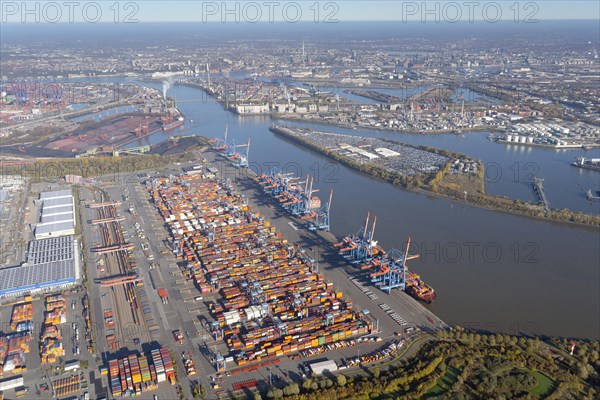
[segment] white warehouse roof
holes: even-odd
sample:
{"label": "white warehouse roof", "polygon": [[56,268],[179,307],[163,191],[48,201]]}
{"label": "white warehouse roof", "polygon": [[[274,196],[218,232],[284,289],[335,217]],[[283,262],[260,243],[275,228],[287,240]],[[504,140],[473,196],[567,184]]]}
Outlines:
{"label": "white warehouse roof", "polygon": [[35,228],[35,238],[38,239],[49,237],[68,235],[74,234],[74,229],[76,222],[74,210],[74,199],[71,190],[63,190],[52,192],[41,192],[40,197],[42,204],[40,222]]}
{"label": "white warehouse roof", "polygon": [[74,197],[70,196],[68,197],[64,197],[54,198],[48,199],[43,201],[43,210],[45,211],[54,208],[62,206],[71,205],[73,204],[73,198]]}
{"label": "white warehouse roof", "polygon": [[66,189],[64,190],[49,192],[44,192],[40,193],[40,200],[44,200],[57,198],[72,197],[72,193],[70,189]]}
{"label": "white warehouse roof", "polygon": [[309,366],[313,374],[318,375],[322,374],[322,373],[327,371],[330,372],[334,372],[338,370],[337,364],[332,360],[326,360],[324,361],[311,363]]}
{"label": "white warehouse roof", "polygon": [[46,238],[52,236],[59,236],[70,235],[74,234],[74,221],[65,221],[56,223],[52,223],[38,224],[35,228],[35,235],[36,239]]}
{"label": "white warehouse roof", "polygon": [[41,218],[41,225],[45,225],[47,224],[63,222],[74,221],[74,216],[72,212],[55,214],[48,215],[44,213]]}
{"label": "white warehouse roof", "polygon": [[73,213],[73,206],[71,205],[67,205],[63,206],[59,206],[51,208],[47,210],[44,210],[42,217],[47,215],[51,215],[69,213]]}

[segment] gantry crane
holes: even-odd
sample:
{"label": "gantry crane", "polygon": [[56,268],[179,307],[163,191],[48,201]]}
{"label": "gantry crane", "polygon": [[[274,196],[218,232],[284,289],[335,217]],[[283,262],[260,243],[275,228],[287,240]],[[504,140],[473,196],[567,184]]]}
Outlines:
{"label": "gantry crane", "polygon": [[235,147],[246,147],[245,154],[235,153],[234,158],[239,158],[238,164],[237,162],[234,167],[241,168],[248,168],[249,164],[249,158],[250,140],[250,136],[248,139],[248,143],[243,145],[239,145]]}
{"label": "gantry crane", "polygon": [[404,253],[396,249],[392,249],[388,252],[372,260],[370,264],[367,268],[376,268],[376,271],[370,274],[372,282],[379,286],[381,290],[386,291],[390,293],[392,289],[399,288],[406,291],[407,283],[407,272],[406,263],[408,260],[418,258],[418,255],[408,256],[411,239],[409,236],[406,248]]}
{"label": "gantry crane", "polygon": [[316,211],[311,211],[310,215],[313,216],[314,214],[314,223],[310,225],[309,230],[323,230],[330,231],[330,212],[333,190],[332,188],[330,191],[330,196],[328,202],[315,212]]}
{"label": "gantry crane", "polygon": [[342,254],[352,263],[360,263],[370,261],[373,257],[373,250],[376,244],[376,243],[373,239],[377,218],[374,217],[372,226],[369,233],[369,225],[370,213],[368,211],[364,227],[360,229],[357,233],[345,237],[343,241],[333,246],[340,247],[340,254]]}

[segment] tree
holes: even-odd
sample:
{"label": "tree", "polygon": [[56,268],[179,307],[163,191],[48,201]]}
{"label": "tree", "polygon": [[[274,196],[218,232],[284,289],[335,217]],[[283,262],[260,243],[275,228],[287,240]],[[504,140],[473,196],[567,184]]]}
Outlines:
{"label": "tree", "polygon": [[580,379],[584,380],[588,378],[588,370],[585,365],[586,364],[580,363],[578,363],[577,368],[577,375]]}
{"label": "tree", "polygon": [[262,397],[260,393],[259,392],[255,392],[253,398],[255,400],[262,400]]}
{"label": "tree", "polygon": [[283,393],[284,395],[289,396],[295,395],[300,393],[300,391],[299,387],[297,383],[293,383],[289,385],[285,387],[284,386]]}
{"label": "tree", "polygon": [[313,387],[312,386],[313,383],[311,379],[306,379],[302,384],[303,389],[308,391],[309,390]]}
{"label": "tree", "polygon": [[374,378],[379,378],[380,374],[380,369],[377,367],[376,366],[373,372]]}
{"label": "tree", "polygon": [[267,397],[273,399],[279,399],[283,397],[283,390],[276,388],[272,388],[274,387],[270,388],[267,394]]}
{"label": "tree", "polygon": [[341,374],[339,376],[338,374],[336,378],[338,386],[345,386],[347,381],[345,376]]}

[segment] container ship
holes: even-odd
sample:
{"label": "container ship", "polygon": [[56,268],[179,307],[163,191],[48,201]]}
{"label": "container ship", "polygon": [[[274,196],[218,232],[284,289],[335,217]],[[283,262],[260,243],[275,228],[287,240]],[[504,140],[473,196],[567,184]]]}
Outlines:
{"label": "container ship", "polygon": [[436,298],[436,294],[433,288],[421,280],[419,275],[414,272],[407,269],[406,272],[406,287],[405,291],[410,295],[416,299],[424,302],[429,304],[433,302]]}
{"label": "container ship", "polygon": [[600,172],[600,158],[595,158],[587,159],[583,157],[578,157],[575,162],[571,163],[571,165],[579,168],[591,170]]}
{"label": "container ship", "polygon": [[386,253],[379,247],[372,252],[376,255],[366,263],[362,264],[360,269],[373,271],[370,275],[372,282],[385,291],[394,288],[400,288],[417,300],[430,304],[436,299],[436,294],[434,289],[423,281],[419,275],[406,267],[404,260],[416,258],[419,256],[397,257],[391,255],[392,251]]}

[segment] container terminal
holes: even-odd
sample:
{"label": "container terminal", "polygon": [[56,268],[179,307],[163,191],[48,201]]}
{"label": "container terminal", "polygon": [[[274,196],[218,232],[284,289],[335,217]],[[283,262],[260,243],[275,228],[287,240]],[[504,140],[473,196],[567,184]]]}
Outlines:
{"label": "container terminal", "polygon": [[[401,291],[374,291],[375,286],[358,267],[338,255],[334,244],[340,242],[328,231],[331,197],[321,205],[308,177],[302,179],[273,170],[261,178],[238,166],[240,159],[248,160],[249,143],[235,148],[238,156],[212,150],[198,155],[198,159],[185,166],[170,165],[165,172],[144,173],[134,179],[97,178],[94,188],[78,190],[83,245],[90,302],[83,300],[83,321],[78,314],[79,295],[67,294],[57,298],[49,293],[33,303],[37,311],[31,320],[27,306],[17,307],[14,320],[15,330],[25,329],[28,321],[44,323],[33,335],[14,332],[0,337],[0,355],[5,352],[3,368],[23,373],[26,384],[44,368],[52,368],[63,360],[93,360],[95,349],[103,349],[99,375],[87,376],[75,371],[60,377],[40,381],[41,398],[85,392],[89,381],[94,395],[111,394],[118,397],[136,395],[172,396],[176,387],[169,385],[188,377],[199,380],[209,390],[207,399],[231,394],[225,390],[245,390],[268,381],[268,369],[291,372],[302,362],[313,363],[327,357],[341,369],[390,360],[402,348],[428,331],[448,328],[435,315]],[[263,182],[268,177],[286,184],[287,200],[275,197]],[[34,347],[28,354],[26,371],[22,355],[1,349],[28,342]],[[327,211],[327,227],[317,224],[317,210]],[[296,195],[303,209],[284,204]],[[182,372],[173,378],[172,368]]]}
{"label": "container terminal", "polygon": [[406,261],[420,257],[408,254],[411,239],[409,238],[404,252],[397,249],[392,249],[386,252],[374,240],[374,234],[377,220],[375,216],[369,230],[370,214],[368,212],[364,226],[355,234],[351,234],[345,237],[338,243],[334,244],[335,248],[339,249],[339,253],[351,263],[359,266],[361,270],[370,272],[370,281],[382,290],[389,293],[394,289],[401,289],[416,299],[429,304],[437,298],[434,289],[421,280],[419,275],[407,268]]}
{"label": "container terminal", "polygon": [[286,173],[273,169],[267,174],[262,174],[257,177],[257,181],[265,193],[278,200],[282,207],[292,215],[301,219],[310,221],[309,230],[330,230],[330,220],[329,216],[330,212],[333,190],[330,191],[329,200],[326,204],[322,206],[320,198],[312,195],[320,191],[317,189],[313,189],[314,178],[307,176],[304,181],[300,182],[301,178],[293,175],[293,173]]}
{"label": "container terminal", "polygon": [[271,360],[277,357],[376,332],[376,324],[362,312],[355,310],[351,301],[325,279],[324,274],[316,271],[316,266],[305,250],[289,242],[267,221],[249,207],[243,196],[237,193],[227,181],[205,180],[197,176],[185,176],[153,179],[146,183],[153,199],[172,235],[173,248],[188,276],[193,278],[202,294],[218,293],[221,297],[208,305],[214,320],[210,325],[213,338],[225,341],[229,354],[216,357],[216,367],[219,372],[229,368],[226,359],[232,360],[240,367]]}

